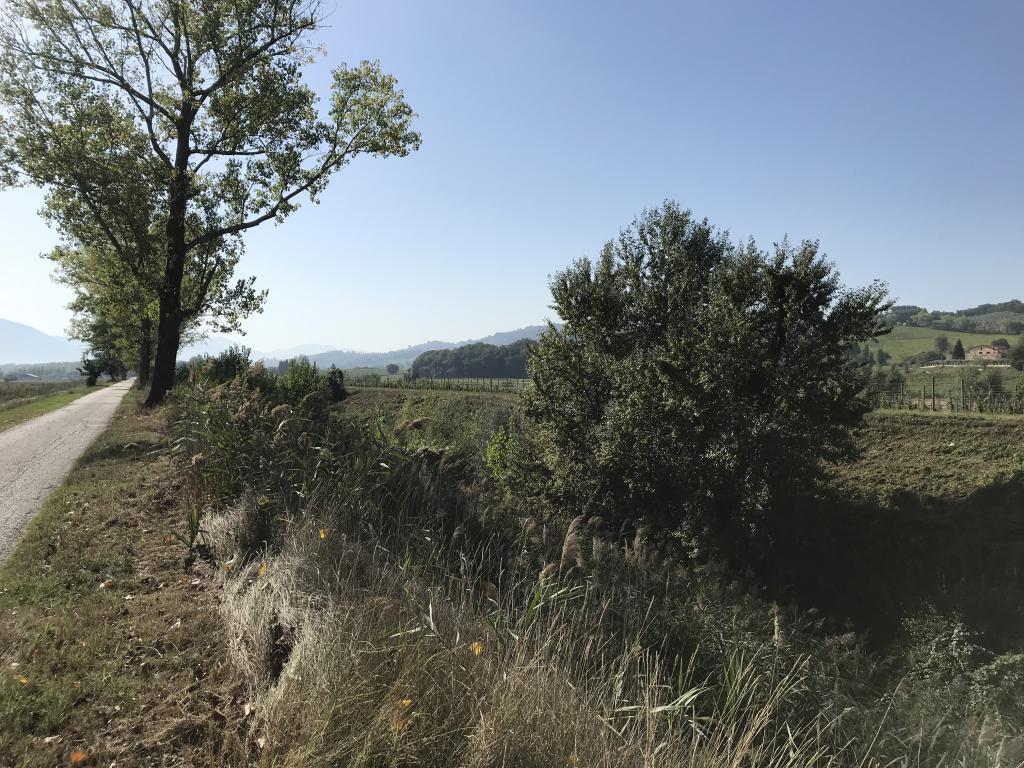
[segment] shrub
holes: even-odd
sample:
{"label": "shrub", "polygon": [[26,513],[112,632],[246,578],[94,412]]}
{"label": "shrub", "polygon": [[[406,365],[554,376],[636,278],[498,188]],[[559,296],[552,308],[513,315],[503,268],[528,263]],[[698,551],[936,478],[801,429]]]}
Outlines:
{"label": "shrub", "polygon": [[1022,335],[1011,349],[1009,355],[1009,362],[1012,367],[1019,371],[1024,371],[1024,335]]}
{"label": "shrub", "polygon": [[525,412],[536,422],[542,439],[542,455],[552,477],[550,495],[564,515],[598,517],[622,536],[641,529],[668,532],[747,557],[751,548],[764,543],[773,502],[780,489],[810,486],[822,461],[840,458],[851,451],[850,428],[859,423],[868,406],[861,396],[867,370],[849,361],[845,351],[879,333],[878,313],[888,307],[883,285],[844,291],[834,270],[811,241],[794,248],[784,242],[768,255],[751,243],[738,248],[708,225],[670,203],[644,214],[605,248],[595,264],[583,259],[556,276],[551,283],[554,307],[565,325],[544,332],[532,356]]}
{"label": "shrub", "polygon": [[314,364],[304,357],[300,357],[291,361],[286,372],[278,378],[277,387],[279,400],[286,403],[297,404],[310,394],[323,391],[325,382],[322,376]]}
{"label": "shrub", "polygon": [[347,395],[344,385],[344,372],[336,367],[332,365],[327,374],[326,379],[326,389],[327,395],[331,402],[341,402]]}
{"label": "shrub", "polygon": [[211,381],[221,383],[233,380],[248,370],[251,364],[251,350],[243,346],[233,345],[216,356],[206,358],[206,362],[203,371],[205,376]]}

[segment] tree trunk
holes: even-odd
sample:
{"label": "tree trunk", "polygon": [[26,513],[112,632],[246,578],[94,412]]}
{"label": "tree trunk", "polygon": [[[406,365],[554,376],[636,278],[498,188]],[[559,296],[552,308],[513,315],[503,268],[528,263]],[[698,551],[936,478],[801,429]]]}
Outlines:
{"label": "tree trunk", "polygon": [[161,294],[160,307],[160,320],[157,332],[157,347],[150,391],[146,401],[147,406],[159,405],[174,385],[177,356],[180,340],[180,325],[177,312],[173,310],[173,301],[167,301]]}
{"label": "tree trunk", "polygon": [[150,374],[152,351],[152,322],[150,318],[146,317],[141,320],[140,327],[141,339],[139,353],[138,386],[141,390],[150,384]]}
{"label": "tree trunk", "polygon": [[194,115],[188,104],[183,103],[181,116],[177,124],[177,139],[173,174],[168,188],[168,216],[165,228],[167,251],[163,280],[159,293],[159,319],[157,335],[157,348],[151,388],[146,401],[147,406],[159,405],[173,387],[181,332],[182,313],[181,292],[186,255],[186,213],[189,194],[189,182],[188,163],[191,126]]}

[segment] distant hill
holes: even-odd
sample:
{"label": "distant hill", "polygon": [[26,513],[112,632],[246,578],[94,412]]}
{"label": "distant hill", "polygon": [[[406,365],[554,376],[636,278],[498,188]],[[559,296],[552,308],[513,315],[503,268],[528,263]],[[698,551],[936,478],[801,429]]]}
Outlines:
{"label": "distant hill", "polygon": [[286,348],[273,350],[265,354],[254,355],[262,358],[283,359],[290,359],[302,355],[308,356],[331,351],[335,348],[331,345],[313,344],[303,344]]}
{"label": "distant hill", "polygon": [[[383,352],[359,352],[333,349],[329,345],[315,344],[302,344],[269,352],[251,351],[251,358],[273,361],[304,355],[323,369],[334,365],[340,368],[373,367],[395,363],[407,367],[423,352],[455,348],[478,343],[502,346],[524,339],[535,339],[546,329],[547,325],[532,325],[518,329],[496,333],[486,337],[455,342],[443,341],[429,341],[402,349]],[[79,361],[84,348],[83,344],[59,337],[49,336],[29,326],[0,319],[0,364],[33,364],[51,362]],[[184,360],[199,355],[217,355],[233,345],[247,346],[245,338],[212,335],[180,349],[179,358]]]}
{"label": "distant hill", "polygon": [[83,344],[58,336],[51,336],[29,326],[0,318],[0,364],[34,364],[55,362],[76,361],[80,360],[84,348]]}
{"label": "distant hill", "polygon": [[547,325],[534,325],[510,331],[496,333],[480,339],[476,339],[460,342],[454,346],[464,346],[470,344],[487,344],[497,346],[503,346],[508,345],[523,339],[528,339],[535,340],[547,329]]}
{"label": "distant hill", "polygon": [[890,363],[900,363],[935,350],[935,339],[940,336],[945,336],[951,346],[959,339],[965,348],[983,344],[991,344],[996,338],[1005,338],[1012,344],[1018,338],[1012,334],[1002,333],[972,333],[906,325],[895,326],[889,334],[878,337],[877,342],[868,343],[868,347],[871,351],[884,350],[890,357]]}
{"label": "distant hill", "polygon": [[326,368],[333,365],[339,368],[372,367],[382,366],[392,363],[407,367],[421,354],[430,351],[452,349],[472,344],[488,344],[501,347],[522,339],[535,340],[548,327],[544,325],[534,325],[510,331],[496,333],[480,339],[472,339],[459,342],[431,341],[389,352],[361,352],[337,350],[310,355],[309,359],[321,368]]}
{"label": "distant hill", "polygon": [[937,311],[914,305],[902,305],[893,307],[884,319],[891,325],[934,329],[940,331],[972,333],[1017,334],[1024,332],[1024,302],[1014,299],[1006,302],[990,304],[982,304],[974,307],[952,311]]}
{"label": "distant hill", "polygon": [[309,356],[333,350],[334,346],[321,344],[302,344],[274,350],[267,352],[253,349],[245,337],[235,335],[231,336],[212,335],[183,347],[179,353],[179,358],[184,359],[204,355],[216,356],[232,346],[242,346],[250,349],[250,357],[255,360],[275,360],[290,359],[302,355]]}

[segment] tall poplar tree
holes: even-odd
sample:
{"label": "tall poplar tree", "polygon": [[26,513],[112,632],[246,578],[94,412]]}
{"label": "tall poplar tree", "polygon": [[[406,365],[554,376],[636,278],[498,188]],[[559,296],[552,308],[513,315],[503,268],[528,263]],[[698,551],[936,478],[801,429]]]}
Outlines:
{"label": "tall poplar tree", "polygon": [[[52,141],[87,126],[118,125],[127,140],[144,139],[134,166],[161,191],[160,207],[151,218],[161,224],[157,349],[148,404],[159,403],[171,387],[183,324],[217,284],[229,300],[224,307],[251,311],[252,283],[244,281],[231,287],[224,278],[225,264],[234,269],[244,232],[270,220],[281,222],[306,195],[315,202],[333,174],[358,155],[404,155],[419,147],[420,136],[410,128],[414,115],[393,79],[372,62],[334,69],[330,97],[325,106],[302,79],[303,66],[313,61],[312,36],[322,23],[321,6],[316,1],[258,0],[8,0],[0,18],[0,100],[4,105],[0,137],[5,182],[32,184],[76,194],[102,234],[111,225],[93,199],[103,196],[103,184],[91,174],[119,152],[114,144],[86,132],[76,151],[49,152]],[[192,298],[185,295],[188,274],[194,275]]]}

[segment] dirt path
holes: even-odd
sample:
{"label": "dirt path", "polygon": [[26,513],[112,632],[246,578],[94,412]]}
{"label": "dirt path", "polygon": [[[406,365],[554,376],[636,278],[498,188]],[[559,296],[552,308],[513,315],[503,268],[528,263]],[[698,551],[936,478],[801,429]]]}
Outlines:
{"label": "dirt path", "polygon": [[24,526],[36,512],[49,493],[61,482],[77,459],[104,429],[132,382],[126,380],[80,398],[58,410],[43,415],[0,433],[0,560],[4,559],[14,546]]}

